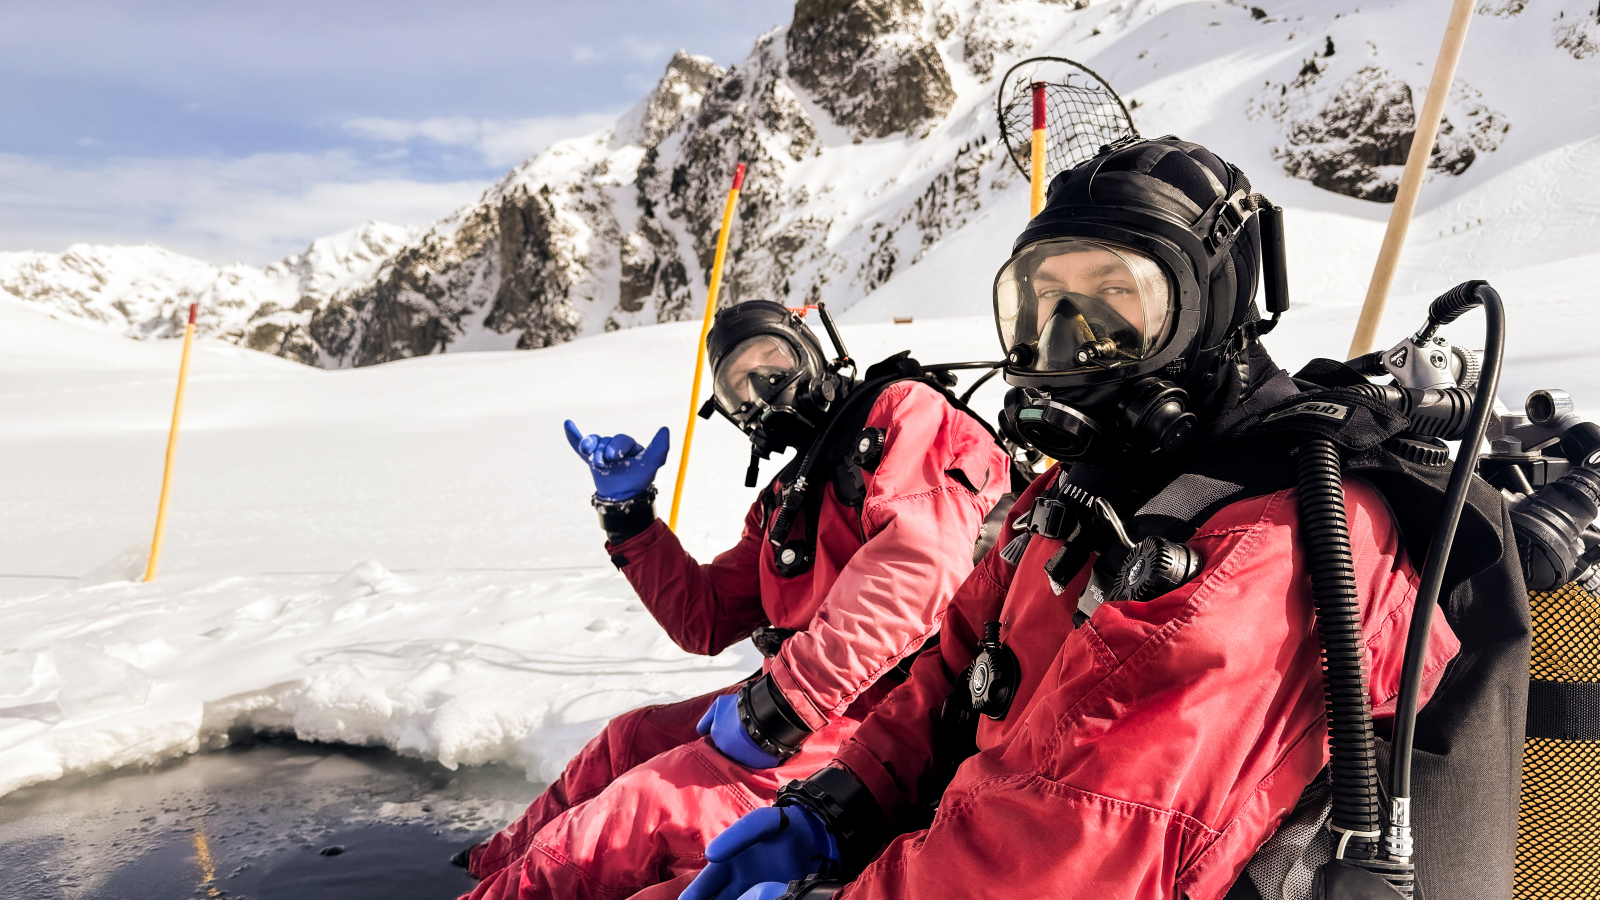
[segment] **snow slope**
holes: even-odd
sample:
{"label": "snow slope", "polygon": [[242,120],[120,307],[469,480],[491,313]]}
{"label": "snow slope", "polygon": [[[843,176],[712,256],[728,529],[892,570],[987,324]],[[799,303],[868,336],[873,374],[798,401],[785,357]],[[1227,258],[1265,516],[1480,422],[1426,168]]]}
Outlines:
{"label": "snow slope", "polygon": [[[683,322],[612,332],[587,319],[572,342],[524,353],[456,353],[323,372],[214,339],[198,344],[161,579],[136,584],[152,522],[179,346],[174,341],[134,341],[43,313],[37,300],[0,301],[0,793],[65,774],[150,761],[225,740],[230,728],[290,729],[306,738],[382,744],[453,765],[503,759],[544,780],[609,716],[642,703],[674,699],[729,683],[758,664],[748,645],[707,660],[674,649],[606,561],[587,498],[591,487],[559,431],[566,416],[597,432],[681,429],[697,325]],[[1285,124],[1316,109],[1379,53],[1389,69],[1426,73],[1436,35],[1412,0],[1364,6],[1358,18],[1339,3],[1282,2],[1260,20],[1240,4],[1154,0],[1072,11],[1060,4],[930,3],[924,36],[943,58],[956,99],[926,136],[853,137],[801,94],[790,93],[818,142],[766,183],[768,205],[745,221],[744,296],[760,294],[764,278],[829,276],[819,295],[846,307],[845,338],[863,361],[909,346],[924,360],[991,358],[999,351],[988,316],[990,283],[1026,213],[1025,186],[982,148],[993,82],[979,68],[1052,48],[1086,59],[1132,98],[1144,133],[1177,132],[1213,145],[1288,211],[1294,309],[1267,342],[1285,367],[1345,351],[1388,206],[1331,193],[1284,174]],[[1473,24],[1473,50],[1461,75],[1513,128],[1460,175],[1431,178],[1379,339],[1390,343],[1415,327],[1433,294],[1466,278],[1489,277],[1510,304],[1509,362],[1501,396],[1514,408],[1530,389],[1562,386],[1600,417],[1600,304],[1594,303],[1600,218],[1600,59],[1553,45],[1554,7],[1498,16],[1490,3]],[[737,486],[748,452],[735,430],[715,421],[700,430],[680,532],[702,557],[732,542],[751,492]],[[518,169],[536,195],[541,172],[560,174],[583,215],[625,211],[614,228],[572,224],[599,260],[643,227],[630,174],[599,183],[583,173],[620,163],[604,137],[562,146]],[[978,192],[923,222],[902,217],[953,162],[983,152]],[[830,220],[807,249],[825,253],[785,268],[762,250],[812,213]],[[701,256],[689,226],[722,187],[658,214],[681,262]],[[1320,75],[1283,119],[1243,112],[1294,80],[1310,61]],[[519,339],[481,325],[479,307],[450,349],[500,349]],[[621,262],[587,269],[569,257],[568,285],[620,291]],[[698,311],[704,280],[687,278],[678,313]],[[898,250],[891,278],[867,287],[885,247]],[[1470,346],[1482,319],[1469,315],[1450,334]],[[657,157],[695,137],[675,123]],[[653,322],[660,294],[620,324]],[[995,410],[1004,386],[990,384],[979,407]],[[489,212],[517,218],[531,210],[509,202]],[[651,291],[671,266],[657,257]],[[762,44],[780,62],[779,34]],[[1497,67],[1508,53],[1530,63]]]}

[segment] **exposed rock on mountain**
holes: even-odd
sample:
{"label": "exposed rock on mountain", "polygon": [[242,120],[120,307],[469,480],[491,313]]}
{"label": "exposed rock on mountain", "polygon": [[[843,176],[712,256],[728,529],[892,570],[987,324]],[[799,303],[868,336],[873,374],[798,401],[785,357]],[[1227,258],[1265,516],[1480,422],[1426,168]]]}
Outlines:
{"label": "exposed rock on mountain", "polygon": [[885,137],[894,133],[917,131],[945,116],[957,98],[937,49],[925,36],[925,11],[919,0],[799,0],[787,36],[788,74],[840,123],[852,128],[858,137]]}
{"label": "exposed rock on mountain", "polygon": [[[1336,49],[1330,36],[1321,54],[1308,59],[1291,82],[1267,85],[1246,113],[1253,118],[1264,115],[1287,125],[1287,141],[1271,151],[1287,173],[1331,191],[1377,202],[1393,202],[1416,127],[1416,111],[1410,84],[1382,66],[1366,65],[1329,90],[1324,78]],[[1505,116],[1484,106],[1480,92],[1458,81],[1441,122],[1428,164],[1431,171],[1458,176],[1470,167],[1479,153],[1495,151],[1511,127]]]}
{"label": "exposed rock on mountain", "polygon": [[[376,282],[319,312],[308,328],[327,365],[363,365],[438,352],[466,340],[469,346],[541,347],[572,339],[597,301],[595,275],[611,274],[604,286],[628,296],[617,305],[625,313],[643,313],[662,267],[645,253],[638,237],[628,241],[630,253],[620,254],[621,237],[615,206],[631,204],[625,188],[643,153],[641,142],[657,142],[699,107],[706,89],[723,71],[709,60],[679,52],[652,93],[613,127],[591,138],[566,142],[522,165],[471,207],[436,225],[419,243],[401,250]],[[611,265],[611,248],[627,259]]]}
{"label": "exposed rock on mountain", "polygon": [[1592,11],[1586,10],[1571,16],[1566,16],[1566,10],[1562,10],[1557,20],[1554,31],[1557,46],[1571,54],[1574,59],[1582,60],[1600,54],[1600,7]]}

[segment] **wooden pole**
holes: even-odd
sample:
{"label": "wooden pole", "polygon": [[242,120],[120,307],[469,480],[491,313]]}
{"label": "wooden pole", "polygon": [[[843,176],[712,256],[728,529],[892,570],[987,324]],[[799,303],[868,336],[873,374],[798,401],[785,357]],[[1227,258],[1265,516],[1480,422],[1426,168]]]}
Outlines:
{"label": "wooden pole", "polygon": [[184,338],[174,406],[165,458],[165,465],[152,546],[143,580],[147,582],[153,581],[156,575],[164,536],[165,521],[168,509],[179,427],[194,334],[197,304],[190,304]]}
{"label": "wooden pole", "polygon": [[1445,103],[1460,57],[1474,9],[1475,0],[1454,0],[1444,37],[1399,186],[1382,245],[1352,341],[1346,359],[1352,359],[1371,350],[1426,171]]}
{"label": "wooden pole", "polygon": [[714,319],[720,288],[727,244],[734,212],[746,170],[742,162],[736,166],[731,189],[727,199],[717,242],[702,329],[698,342],[689,409],[669,518],[669,528],[675,531],[699,408],[699,394],[704,363],[706,339]]}
{"label": "wooden pole", "polygon": [[1046,171],[1046,85],[1042,82],[1034,82],[1032,86],[1032,122],[1030,176],[1031,195],[1030,202],[1030,219],[1039,215],[1044,206],[1047,186]]}

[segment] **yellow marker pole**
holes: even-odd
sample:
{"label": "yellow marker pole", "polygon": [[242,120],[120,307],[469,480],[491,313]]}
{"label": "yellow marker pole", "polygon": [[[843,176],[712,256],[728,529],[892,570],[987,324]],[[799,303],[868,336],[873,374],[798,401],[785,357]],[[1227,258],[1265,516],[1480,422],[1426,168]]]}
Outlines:
{"label": "yellow marker pole", "polygon": [[1371,350],[1422,184],[1446,99],[1458,64],[1475,5],[1474,0],[1454,0],[1441,47],[1391,213],[1383,242],[1353,338],[1346,359],[1352,359]]}
{"label": "yellow marker pole", "polygon": [[1032,119],[1030,184],[1031,188],[1030,219],[1039,215],[1044,206],[1047,186],[1046,171],[1046,141],[1047,135],[1046,124],[1045,82],[1034,82],[1032,86]]}
{"label": "yellow marker pole", "polygon": [[702,329],[697,345],[696,358],[689,410],[669,519],[669,528],[675,531],[699,407],[699,394],[704,363],[706,339],[714,319],[721,282],[727,243],[731,227],[733,214],[745,174],[745,164],[739,163],[736,167],[731,189],[727,199],[717,242]]}
{"label": "yellow marker pole", "polygon": [[190,304],[185,333],[173,413],[166,453],[163,479],[151,551],[143,580],[147,582],[155,580],[164,534],[181,412],[195,328],[197,304]]}
{"label": "yellow marker pole", "polygon": [[[1032,98],[1032,123],[1030,169],[1030,220],[1039,215],[1045,204],[1047,183],[1046,172],[1047,119],[1046,106],[1046,83],[1035,82],[1031,84]],[[1052,458],[1044,456],[1045,468],[1055,464]]]}

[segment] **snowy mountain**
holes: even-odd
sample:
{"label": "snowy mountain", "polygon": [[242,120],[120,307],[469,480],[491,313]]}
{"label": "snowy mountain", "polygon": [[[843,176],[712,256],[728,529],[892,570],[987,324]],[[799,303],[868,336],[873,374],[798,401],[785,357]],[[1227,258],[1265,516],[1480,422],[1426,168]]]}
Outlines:
{"label": "snowy mountain", "polygon": [[358,228],[315,240],[305,251],[263,268],[236,263],[220,267],[151,245],[127,246],[74,245],[62,254],[31,252],[0,253],[0,291],[40,304],[56,315],[86,319],[139,338],[181,337],[189,303],[199,303],[198,330],[258,350],[316,362],[286,349],[295,346],[291,335],[309,324],[314,314],[342,294],[370,283],[388,258],[421,235],[418,229],[370,222]]}
{"label": "snowy mountain", "polygon": [[[703,298],[728,179],[737,160],[750,166],[733,234],[724,303],[755,297],[828,302],[837,309],[962,314],[987,306],[988,280],[1026,213],[1024,181],[1001,149],[993,108],[1000,74],[1020,58],[1050,53],[1079,60],[1106,77],[1128,100],[1141,133],[1177,133],[1215,146],[1282,205],[1381,222],[1392,199],[1444,24],[1438,4],[1415,0],[1363,5],[1351,0],[963,0],[798,0],[792,23],[763,35],[743,62],[725,70],[706,59],[679,52],[654,90],[611,128],[558,144],[516,168],[474,203],[405,242],[368,241],[374,256],[322,293],[294,293],[291,261],[261,271],[234,265],[218,271],[153,248],[74,248],[66,254],[0,254],[0,287],[64,313],[111,321],[135,336],[168,336],[183,296],[209,298],[203,331],[318,366],[356,366],[453,350],[545,347],[583,335],[696,316]],[[1422,213],[1468,202],[1472,192],[1554,151],[1592,146],[1600,127],[1600,14],[1589,0],[1487,0],[1480,4],[1436,146]],[[1477,228],[1483,215],[1527,218],[1527,209],[1515,201],[1453,218],[1449,230]],[[1487,268],[1528,262],[1523,251],[1503,260],[1496,247],[1480,241],[1470,252]],[[1314,285],[1312,301],[1353,302],[1359,284]],[[894,282],[902,288],[862,304]]]}

